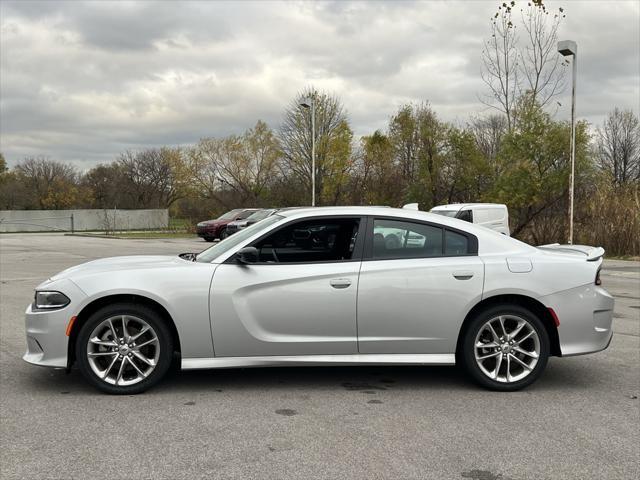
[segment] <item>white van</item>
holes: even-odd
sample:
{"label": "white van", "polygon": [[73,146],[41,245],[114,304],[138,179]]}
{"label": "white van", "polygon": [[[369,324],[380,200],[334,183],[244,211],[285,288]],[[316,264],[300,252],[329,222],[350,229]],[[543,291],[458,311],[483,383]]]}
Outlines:
{"label": "white van", "polygon": [[503,204],[483,203],[468,203],[464,204],[453,204],[436,206],[429,211],[432,213],[443,215],[467,221],[472,223],[481,225],[509,236],[510,235],[507,206]]}

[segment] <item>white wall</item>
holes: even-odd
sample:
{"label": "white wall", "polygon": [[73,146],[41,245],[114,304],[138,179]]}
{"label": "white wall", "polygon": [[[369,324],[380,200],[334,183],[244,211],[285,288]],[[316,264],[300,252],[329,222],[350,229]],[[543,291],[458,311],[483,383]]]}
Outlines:
{"label": "white wall", "polygon": [[103,231],[149,229],[164,229],[168,227],[168,209],[122,210],[80,209],[78,210],[0,210],[0,232],[58,231],[71,231],[72,227],[71,217],[73,214],[73,231]]}

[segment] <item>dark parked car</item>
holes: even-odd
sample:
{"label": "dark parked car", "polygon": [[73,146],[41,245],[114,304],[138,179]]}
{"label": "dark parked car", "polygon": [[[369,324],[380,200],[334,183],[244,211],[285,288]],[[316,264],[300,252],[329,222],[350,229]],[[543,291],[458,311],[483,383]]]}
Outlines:
{"label": "dark parked car", "polygon": [[245,228],[273,214],[279,210],[277,209],[262,209],[255,212],[251,215],[245,219],[242,219],[231,222],[227,225],[226,230],[227,235],[231,235],[236,232]]}
{"label": "dark parked car", "polygon": [[197,235],[205,240],[205,241],[212,242],[216,239],[223,239],[228,236],[227,229],[227,225],[231,222],[238,220],[246,219],[259,209],[234,209],[213,220],[209,220],[198,223],[196,229]]}

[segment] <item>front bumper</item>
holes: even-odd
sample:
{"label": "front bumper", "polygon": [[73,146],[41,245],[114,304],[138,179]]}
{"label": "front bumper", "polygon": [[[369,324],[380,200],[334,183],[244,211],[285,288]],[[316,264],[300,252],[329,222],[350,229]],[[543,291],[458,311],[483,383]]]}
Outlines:
{"label": "front bumper", "polygon": [[216,238],[218,234],[218,225],[207,225],[205,226],[196,226],[196,233],[198,237],[205,238]]}
{"label": "front bumper", "polygon": [[77,314],[74,310],[86,296],[75,284],[68,280],[61,280],[55,284],[55,290],[62,291],[71,301],[65,308],[54,310],[35,310],[31,303],[27,308],[25,314],[25,323],[27,350],[23,357],[26,362],[36,365],[50,367],[58,367],[63,368],[67,367],[68,345],[69,337],[66,336],[66,329],[71,317]]}
{"label": "front bumper", "polygon": [[558,332],[562,356],[578,355],[597,352],[606,349],[610,343],[613,335],[612,324],[614,305],[614,298],[604,289],[595,285],[586,285],[544,297],[541,300],[545,305],[554,309],[560,321]]}

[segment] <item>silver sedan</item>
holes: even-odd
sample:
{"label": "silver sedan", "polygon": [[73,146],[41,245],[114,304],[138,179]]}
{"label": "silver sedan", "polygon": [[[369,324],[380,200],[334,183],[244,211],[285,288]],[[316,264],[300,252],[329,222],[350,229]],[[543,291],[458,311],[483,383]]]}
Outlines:
{"label": "silver sedan", "polygon": [[600,286],[601,248],[567,245],[533,247],[485,228],[455,219],[418,211],[377,207],[329,207],[283,211],[268,217],[200,253],[175,256],[129,256],[92,261],[61,272],[39,285],[26,312],[27,362],[41,366],[71,368],[75,361],[88,382],[107,393],[130,394],[144,391],[159,382],[177,357],[183,369],[273,366],[393,364],[461,365],[478,384],[494,390],[511,391],[526,387],[541,375],[549,357],[585,354],[606,349],[612,337],[613,298]]}

